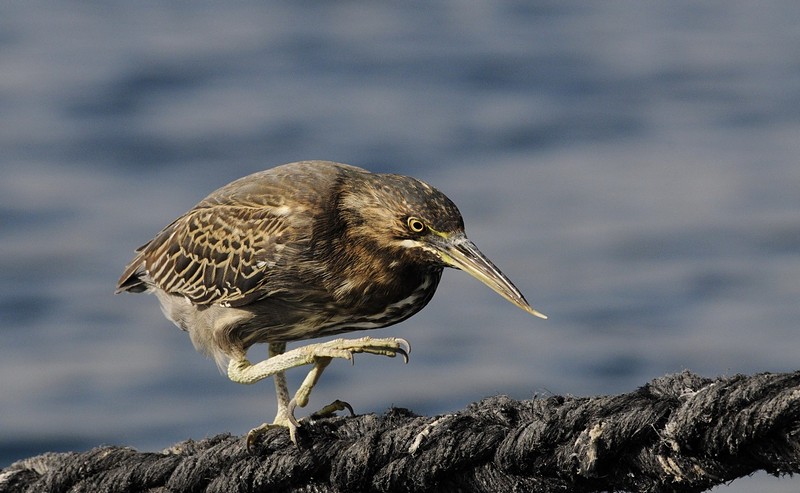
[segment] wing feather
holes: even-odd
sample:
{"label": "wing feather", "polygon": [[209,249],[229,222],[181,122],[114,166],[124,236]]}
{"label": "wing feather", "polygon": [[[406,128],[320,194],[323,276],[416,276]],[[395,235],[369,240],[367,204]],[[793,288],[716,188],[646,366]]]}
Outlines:
{"label": "wing feather", "polygon": [[294,239],[288,232],[286,215],[276,215],[269,206],[249,207],[238,204],[194,208],[166,228],[141,250],[124,274],[119,286],[120,291],[133,284],[128,278],[132,276],[172,294],[184,297],[197,305],[216,304],[231,306],[244,305],[261,296],[261,289],[269,278],[270,267],[279,263],[286,251],[286,244]]}

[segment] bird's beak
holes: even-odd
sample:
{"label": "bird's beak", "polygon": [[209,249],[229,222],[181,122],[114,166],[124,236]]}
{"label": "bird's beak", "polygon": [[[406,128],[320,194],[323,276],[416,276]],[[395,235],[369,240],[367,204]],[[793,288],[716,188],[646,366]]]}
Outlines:
{"label": "bird's beak", "polygon": [[451,267],[462,270],[484,283],[511,303],[531,314],[544,319],[548,319],[545,315],[532,308],[521,293],[507,277],[464,235],[456,235],[445,239],[440,237],[434,246],[442,261]]}

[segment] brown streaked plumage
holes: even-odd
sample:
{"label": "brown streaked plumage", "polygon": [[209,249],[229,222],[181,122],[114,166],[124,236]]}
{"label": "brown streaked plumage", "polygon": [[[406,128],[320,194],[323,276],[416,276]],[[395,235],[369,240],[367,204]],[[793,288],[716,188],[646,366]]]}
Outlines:
{"label": "brown streaked plumage", "polygon": [[[161,231],[153,240],[140,247],[118,282],[117,292],[155,292],[167,317],[189,334],[197,350],[213,357],[222,368],[227,362],[230,379],[247,384],[274,375],[280,404],[274,425],[288,426],[294,441],[297,423],[293,415],[294,407],[306,405],[311,390],[331,358],[350,358],[357,352],[407,357],[407,342],[396,338],[343,340],[314,344],[285,352],[287,342],[391,325],[410,317],[430,302],[445,266],[463,269],[524,310],[538,316],[517,289],[465,236],[463,221],[457,207],[441,192],[421,181],[406,176],[372,173],[354,166],[322,161],[307,161],[284,165],[241,178],[219,189]],[[314,366],[294,398],[289,401],[284,374],[286,369],[307,364]],[[270,344],[270,358],[254,365],[245,358],[248,348],[257,342]],[[263,425],[250,433],[250,440],[272,425]]]}

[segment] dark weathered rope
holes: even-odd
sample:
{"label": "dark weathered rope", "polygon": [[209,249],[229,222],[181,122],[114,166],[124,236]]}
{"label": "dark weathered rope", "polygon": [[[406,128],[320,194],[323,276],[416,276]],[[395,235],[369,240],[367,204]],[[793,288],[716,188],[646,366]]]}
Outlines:
{"label": "dark weathered rope", "polygon": [[451,415],[424,418],[402,409],[391,409],[387,414],[325,419],[303,425],[299,434],[299,447],[292,445],[285,430],[271,430],[251,454],[241,438],[223,434],[200,441],[184,441],[161,453],[145,453],[122,447],[99,447],[84,453],[49,453],[17,462],[0,472],[0,491],[43,492],[239,492],[293,491],[303,492],[414,491],[701,491],[759,470],[780,474],[800,472],[800,372],[706,379],[687,372],[659,378],[632,393],[588,398],[548,397],[517,401],[502,396],[489,398]]}

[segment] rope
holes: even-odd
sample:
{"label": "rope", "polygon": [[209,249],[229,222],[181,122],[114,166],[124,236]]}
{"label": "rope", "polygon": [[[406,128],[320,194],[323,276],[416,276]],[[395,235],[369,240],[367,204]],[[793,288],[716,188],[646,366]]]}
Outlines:
{"label": "rope", "polygon": [[254,450],[248,451],[243,438],[224,434],[198,441],[188,440],[157,454],[116,446],[97,447],[86,452],[48,453],[19,461],[0,471],[0,492],[256,492],[279,491],[309,492],[534,491],[673,491],[698,492],[760,470],[776,475],[800,473],[800,372],[708,379],[686,372],[659,378],[628,394],[585,398],[555,396],[516,401],[504,396],[488,398],[452,415],[425,417],[397,407],[382,415],[326,418],[302,425],[298,433],[299,446],[292,445],[286,430],[270,430]]}

